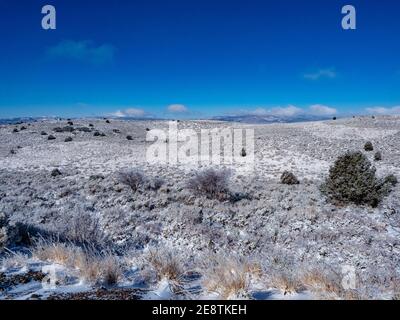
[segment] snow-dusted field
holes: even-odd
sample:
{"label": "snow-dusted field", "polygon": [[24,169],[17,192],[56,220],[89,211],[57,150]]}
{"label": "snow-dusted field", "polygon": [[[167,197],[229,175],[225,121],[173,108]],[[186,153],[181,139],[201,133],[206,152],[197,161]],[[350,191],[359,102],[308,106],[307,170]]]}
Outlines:
{"label": "snow-dusted field", "polygon": [[[57,133],[52,129],[67,126],[66,120],[0,126],[0,212],[9,215],[12,223],[22,223],[37,231],[56,236],[61,225],[68,228],[68,222],[87,215],[99,220],[98,227],[110,242],[113,259],[117,259],[119,267],[117,284],[105,287],[83,275],[82,264],[67,262],[63,259],[44,259],[34,244],[3,249],[0,276],[0,299],[90,299],[186,299],[247,298],[251,299],[398,298],[400,293],[400,213],[399,184],[377,208],[351,206],[335,207],[320,194],[319,187],[336,158],[349,150],[362,150],[366,141],[370,140],[383,157],[382,161],[374,162],[374,152],[366,153],[376,167],[379,176],[393,174],[400,178],[400,117],[359,117],[334,121],[287,124],[255,125],[207,121],[180,121],[179,129],[255,128],[255,159],[253,172],[231,165],[233,174],[228,187],[239,196],[235,201],[212,200],[194,193],[187,188],[187,182],[197,170],[185,166],[149,165],[146,161],[146,129],[167,129],[169,123],[161,121],[79,120],[72,120],[74,129],[87,127],[91,132],[78,131]],[[148,183],[162,178],[163,184],[160,188],[142,187],[135,193],[117,180],[118,171],[136,167],[143,171]],[[282,185],[279,179],[284,170],[292,171],[300,181],[299,185]],[[54,286],[44,286],[47,267],[54,271],[58,280]],[[345,287],[349,266],[354,273],[355,286]],[[58,169],[60,174],[52,176],[53,169]],[[93,136],[97,130],[106,136]],[[167,273],[165,264],[175,271]],[[50,134],[55,136],[56,140],[47,140]],[[66,137],[72,137],[73,141],[65,142]]]}

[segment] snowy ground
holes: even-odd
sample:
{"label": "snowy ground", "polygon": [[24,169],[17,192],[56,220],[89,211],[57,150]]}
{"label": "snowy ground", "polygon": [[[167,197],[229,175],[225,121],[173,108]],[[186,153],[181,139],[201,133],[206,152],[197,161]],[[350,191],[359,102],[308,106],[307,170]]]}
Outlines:
{"label": "snowy ground", "polygon": [[[186,166],[149,165],[146,161],[146,129],[168,128],[168,123],[161,121],[73,120],[73,128],[87,127],[91,132],[80,131],[57,133],[52,129],[68,125],[65,121],[49,121],[18,125],[0,126],[0,212],[10,215],[12,222],[21,222],[55,234],[62,220],[87,212],[100,220],[102,230],[117,248],[125,268],[117,285],[110,288],[96,285],[84,280],[74,268],[39,259],[28,250],[25,256],[19,252],[22,248],[8,248],[13,251],[3,253],[3,268],[0,272],[0,299],[95,298],[100,299],[189,299],[240,298],[261,299],[398,298],[400,273],[400,211],[399,186],[376,208],[350,206],[336,207],[328,203],[318,189],[335,159],[348,150],[361,150],[369,139],[384,158],[375,164],[379,175],[394,174],[400,178],[400,117],[356,118],[333,121],[287,124],[252,125],[207,121],[180,121],[179,129],[255,128],[255,154],[254,171],[245,171],[232,164],[233,176],[229,186],[234,193],[245,195],[236,201],[212,200],[192,193],[185,185],[195,170]],[[145,256],[151,250],[170,252],[185,271],[175,280],[149,275],[157,272]],[[159,189],[143,188],[134,193],[115,179],[119,170],[138,167],[145,172],[147,179],[163,178],[165,184]],[[63,280],[53,288],[43,287],[43,266],[53,266]],[[348,266],[354,268],[357,286],[350,291],[342,289],[342,268]],[[234,284],[239,271],[246,277],[242,290],[228,292],[214,284],[222,279]],[[301,180],[299,185],[289,186],[280,184],[279,179],[284,170],[292,171]],[[61,174],[53,177],[50,172],[57,168]],[[93,136],[97,130],[106,136]],[[66,137],[72,137],[74,141],[64,142]],[[373,153],[366,153],[373,163]],[[56,140],[47,140],[51,133]],[[221,268],[229,273],[221,275]]]}

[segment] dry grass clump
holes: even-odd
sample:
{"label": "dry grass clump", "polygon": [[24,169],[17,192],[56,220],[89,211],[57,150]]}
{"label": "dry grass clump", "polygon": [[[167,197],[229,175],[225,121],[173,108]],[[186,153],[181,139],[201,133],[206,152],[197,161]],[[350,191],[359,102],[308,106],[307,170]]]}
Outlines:
{"label": "dry grass clump", "polygon": [[306,289],[315,294],[318,299],[335,300],[343,299],[346,300],[359,300],[361,295],[355,290],[345,290],[342,285],[342,275],[331,272],[323,271],[314,269],[309,271],[304,272],[301,277],[301,280],[304,285]]}
{"label": "dry grass clump", "polygon": [[274,271],[268,275],[268,283],[270,287],[280,290],[284,295],[298,293],[304,291],[305,287],[299,278],[297,274],[294,274],[295,270],[292,270],[292,272],[285,270],[281,270],[279,271]]}
{"label": "dry grass clump", "polygon": [[76,269],[81,277],[86,281],[94,284],[113,285],[117,284],[122,275],[122,266],[118,257],[115,256],[109,252],[100,252],[93,248],[75,246],[71,243],[63,243],[58,241],[44,240],[37,240],[32,251],[33,257],[43,261],[60,264],[70,268]]}
{"label": "dry grass clump", "polygon": [[187,185],[193,192],[202,194],[206,196],[211,199],[226,200],[229,196],[230,193],[229,188],[229,181],[231,177],[231,171],[225,169],[221,170],[217,170],[210,168],[196,173],[195,176],[188,180]]}
{"label": "dry grass clump", "polygon": [[79,269],[81,276],[87,281],[91,283],[110,285],[108,286],[116,285],[122,276],[122,267],[118,258],[109,253],[104,253],[90,252],[81,251],[79,255],[76,258],[75,263],[75,267]]}
{"label": "dry grass clump", "polygon": [[342,299],[347,300],[357,300],[361,299],[361,294],[356,290],[351,289],[347,290],[342,285],[343,276],[341,273],[337,273],[325,266],[320,266],[313,268],[304,265],[303,263],[299,264],[294,264],[289,261],[286,261],[285,258],[281,259],[277,258],[277,265],[271,265],[267,272],[268,284],[271,288],[276,288],[283,292],[284,295],[298,293],[306,291],[310,292],[315,299],[332,300],[338,300]]}
{"label": "dry grass clump", "polygon": [[107,284],[108,285],[115,285],[118,283],[122,276],[123,272],[120,262],[117,258],[111,255],[106,256],[102,261],[102,276],[103,282]]}
{"label": "dry grass clump", "polygon": [[32,251],[33,257],[34,257],[40,260],[60,264],[69,267],[73,265],[76,258],[77,252],[77,248],[71,245],[64,243],[58,242],[54,242],[42,239],[35,242],[35,245]]}
{"label": "dry grass clump", "polygon": [[249,287],[252,278],[260,277],[262,272],[259,264],[248,261],[248,259],[242,259],[234,257],[224,257],[216,256],[211,258],[205,267],[203,272],[204,276],[203,285],[208,291],[217,293],[221,299],[229,299],[248,296]]}
{"label": "dry grass clump", "polygon": [[269,277],[269,281],[268,282],[271,287],[280,290],[284,295],[297,293],[303,291],[304,291],[304,285],[295,275],[283,272],[281,273],[275,273],[274,275],[270,275]]}
{"label": "dry grass clump", "polygon": [[297,262],[293,258],[293,256],[288,254],[285,252],[280,250],[276,250],[272,246],[270,255],[265,257],[264,267],[266,279],[266,282],[269,288],[279,289],[284,295],[298,293],[304,290],[304,286],[299,276],[299,271],[301,269]]}
{"label": "dry grass clump", "polygon": [[145,257],[145,260],[149,265],[151,269],[154,273],[158,281],[165,279],[176,282],[180,282],[185,273],[184,267],[180,260],[178,255],[168,250],[164,249],[151,249]]}

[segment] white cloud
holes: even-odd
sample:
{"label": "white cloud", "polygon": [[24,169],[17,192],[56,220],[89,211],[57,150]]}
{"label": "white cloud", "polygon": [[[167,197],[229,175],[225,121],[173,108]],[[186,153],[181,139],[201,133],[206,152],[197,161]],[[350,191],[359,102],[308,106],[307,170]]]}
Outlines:
{"label": "white cloud", "polygon": [[271,111],[271,113],[276,116],[286,116],[288,117],[297,115],[303,112],[303,109],[291,105],[287,107],[283,107],[273,108]]}
{"label": "white cloud", "polygon": [[169,105],[167,109],[169,112],[176,113],[184,113],[188,111],[187,107],[181,104],[171,104],[173,105]]}
{"label": "white cloud", "polygon": [[66,59],[83,61],[95,64],[102,64],[112,62],[114,58],[115,50],[116,50],[114,46],[110,44],[104,44],[96,46],[92,41],[79,41],[68,40],[60,42],[56,45],[47,49],[47,55],[53,58],[61,58]]}
{"label": "white cloud", "polygon": [[303,75],[304,78],[310,80],[318,80],[322,78],[324,78],[331,79],[336,78],[337,74],[335,70],[332,68],[330,69],[321,69],[314,71],[316,72],[308,73]]}
{"label": "white cloud", "polygon": [[144,110],[135,108],[130,108],[123,110],[119,110],[111,114],[112,116],[121,118],[126,117],[142,117],[146,115],[146,113]]}
{"label": "white cloud", "polygon": [[400,106],[395,106],[390,108],[384,107],[376,107],[366,108],[366,111],[371,114],[386,115],[400,115]]}
{"label": "white cloud", "polygon": [[309,107],[309,109],[310,113],[314,115],[327,116],[331,116],[336,114],[337,112],[338,111],[334,108],[329,107],[324,105],[317,104]]}

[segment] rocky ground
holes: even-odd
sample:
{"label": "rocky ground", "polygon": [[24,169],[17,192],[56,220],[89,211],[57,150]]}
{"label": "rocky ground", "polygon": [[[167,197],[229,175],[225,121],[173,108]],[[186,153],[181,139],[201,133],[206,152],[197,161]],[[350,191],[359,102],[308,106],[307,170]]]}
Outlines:
{"label": "rocky ground", "polygon": [[[376,167],[378,176],[393,174],[400,178],[400,117],[359,117],[334,121],[286,124],[251,125],[209,121],[182,121],[178,123],[179,129],[234,128],[255,128],[255,153],[254,170],[247,170],[231,164],[232,176],[229,182],[230,193],[236,196],[225,200],[209,199],[187,188],[187,182],[200,168],[177,165],[151,165],[146,162],[147,129],[169,128],[165,121],[131,121],[94,119],[47,121],[0,126],[0,212],[8,217],[7,230],[24,227],[28,231],[3,250],[3,266],[0,275],[0,298],[101,299],[109,294],[109,299],[202,298],[335,298],[390,299],[399,297],[400,263],[400,212],[399,185],[375,208],[354,205],[336,206],[328,202],[319,189],[335,159],[348,150],[362,150],[366,141],[372,141],[374,152],[365,152]],[[107,248],[123,261],[124,268],[118,282],[108,289],[83,281],[81,276],[54,289],[43,290],[40,280],[41,267],[59,262],[39,259],[29,238],[35,236],[55,238],[62,229],[80,229],[76,224],[89,225],[78,217],[90,217],[96,220]],[[181,275],[175,279],[148,256],[154,249],[173,256]],[[119,172],[131,168],[143,170],[146,181],[135,192],[120,182]],[[347,291],[342,288],[342,267],[354,267],[357,286]],[[280,183],[280,176],[285,169],[294,172],[301,184],[285,185]],[[235,273],[225,275],[223,268],[242,271],[246,278],[240,286]],[[225,290],[209,283],[222,282],[220,278],[239,290]],[[382,153],[382,161],[374,161],[375,150]],[[60,268],[67,274],[73,273],[65,263]],[[25,274],[33,274],[31,283],[26,284]]]}

